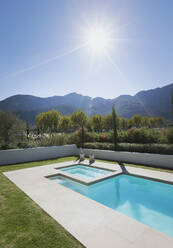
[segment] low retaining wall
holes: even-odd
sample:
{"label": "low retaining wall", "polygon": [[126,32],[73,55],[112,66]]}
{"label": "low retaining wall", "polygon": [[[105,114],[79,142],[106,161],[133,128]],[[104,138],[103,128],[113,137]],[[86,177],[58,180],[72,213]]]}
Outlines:
{"label": "low retaining wall", "polygon": [[[112,151],[106,150],[88,149],[84,149],[86,156],[89,156],[90,153],[93,152],[95,156],[95,158],[107,160],[111,160],[115,161],[122,162],[130,163],[139,164],[157,167],[162,168],[166,168],[173,169],[173,155],[164,155],[156,154],[142,153],[128,152]],[[79,155],[79,148],[77,152]]]}
{"label": "low retaining wall", "polygon": [[[4,150],[0,151],[0,165],[4,165],[21,163],[26,162],[43,160],[55,158],[69,156],[79,155],[80,151],[75,145],[66,145],[64,146],[42,147],[34,148],[20,149],[8,150]],[[114,161],[130,163],[139,164],[157,167],[162,168],[166,168],[173,169],[173,155],[166,155],[154,154],[142,153],[128,152],[112,151],[106,150],[88,149],[84,149],[85,155],[88,156],[92,151],[97,159],[110,160]]]}
{"label": "low retaining wall", "polygon": [[44,147],[32,148],[22,149],[18,149],[4,150],[0,151],[0,165],[4,165],[21,163],[25,162],[34,161],[43,160],[61,157],[70,156],[74,155],[76,153],[76,149],[77,149],[76,145],[66,145],[64,146],[60,146]]}

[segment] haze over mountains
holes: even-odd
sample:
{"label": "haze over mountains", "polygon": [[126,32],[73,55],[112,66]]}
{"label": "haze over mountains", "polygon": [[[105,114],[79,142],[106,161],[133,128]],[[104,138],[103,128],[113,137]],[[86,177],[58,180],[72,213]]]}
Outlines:
{"label": "haze over mountains", "polygon": [[171,95],[173,91],[173,84],[168,85],[163,87],[139,92],[135,96],[127,95],[122,95],[113,99],[106,99],[99,97],[93,98],[75,93],[68,94],[64,96],[56,96],[45,98],[38,97],[30,95],[15,95],[0,101],[0,109],[4,111],[12,111],[18,115],[21,119],[30,121],[32,123],[34,122],[34,118],[38,113],[47,111],[53,109],[59,110],[62,115],[70,115],[75,111],[80,109],[84,110],[90,117],[94,114],[98,114],[105,115],[110,113],[114,103],[117,113],[122,117],[130,118],[135,114],[140,114],[144,116],[163,116],[166,120],[171,120],[172,116],[171,111],[172,107],[171,100]]}

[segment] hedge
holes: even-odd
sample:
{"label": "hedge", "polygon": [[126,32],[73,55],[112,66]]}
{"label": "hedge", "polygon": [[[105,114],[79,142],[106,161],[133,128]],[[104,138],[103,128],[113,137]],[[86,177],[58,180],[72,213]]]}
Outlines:
{"label": "hedge", "polygon": [[[139,152],[143,153],[147,153],[162,154],[173,155],[173,145],[167,144],[143,144],[125,143],[118,143],[116,151],[120,151]],[[93,143],[86,143],[84,144],[84,148],[96,149],[107,150],[114,150],[114,145],[111,143],[100,143],[97,142]]]}

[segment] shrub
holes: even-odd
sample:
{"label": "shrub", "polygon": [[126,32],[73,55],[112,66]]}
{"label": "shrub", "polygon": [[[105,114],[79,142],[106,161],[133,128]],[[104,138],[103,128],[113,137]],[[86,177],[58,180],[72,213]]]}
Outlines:
{"label": "shrub", "polygon": [[114,145],[111,143],[100,143],[94,142],[96,143],[86,143],[84,144],[84,148],[98,149],[103,150],[113,150],[114,149]]}
{"label": "shrub", "polygon": [[[165,144],[139,144],[123,143],[119,143],[117,146],[117,151],[121,151],[136,152],[147,153],[164,154],[168,154],[173,155],[173,145]],[[94,142],[96,143],[85,143],[84,146],[86,148],[94,149],[109,150],[114,150],[114,147],[112,143],[100,143]]]}
{"label": "shrub", "polygon": [[91,132],[86,132],[85,135],[85,142],[101,142],[108,143],[106,142],[110,143],[114,141],[113,140],[112,132],[101,133]]}
{"label": "shrub", "polygon": [[158,139],[158,143],[160,143],[164,144],[168,143],[167,132],[167,131],[168,130],[164,129],[160,131],[161,134],[159,138]]}
{"label": "shrub", "polygon": [[126,142],[126,132],[128,131],[122,130],[120,131],[118,131],[118,142]]}
{"label": "shrub", "polygon": [[8,112],[4,112],[0,111],[0,143],[1,149],[5,149],[16,148],[18,143],[23,142],[24,142],[25,138],[25,134],[24,136],[25,130],[25,125],[17,116],[12,113]]}
{"label": "shrub", "polygon": [[80,141],[81,143],[80,138],[77,132],[73,132],[75,133],[68,134],[67,137],[67,144],[76,144],[79,148],[80,144]]}
{"label": "shrub", "polygon": [[51,134],[53,135],[42,136],[41,138],[34,141],[30,141],[28,144],[29,147],[33,147],[48,146],[54,146],[65,145],[67,143],[66,140],[66,135],[62,134]]}
{"label": "shrub", "polygon": [[95,142],[95,141],[97,138],[97,134],[93,132],[88,132],[87,130],[84,134],[84,141],[87,142]]}
{"label": "shrub", "polygon": [[159,140],[161,136],[161,132],[158,131],[154,129],[138,128],[140,129],[134,128],[128,129],[125,135],[125,142],[134,143],[158,143]]}
{"label": "shrub", "polygon": [[[110,142],[108,143],[112,142],[112,134],[110,133],[104,133],[88,132],[88,131],[85,127],[84,130],[84,142]],[[68,136],[68,141],[67,139],[68,144],[73,144],[71,143],[78,145],[76,146],[80,146],[81,144],[81,139],[82,133],[80,128],[79,130],[74,133],[73,133]]]}
{"label": "shrub", "polygon": [[173,127],[169,127],[171,128],[168,128],[167,133],[167,138],[169,143],[173,144]]}
{"label": "shrub", "polygon": [[99,142],[99,133],[93,132],[89,132],[85,134],[85,142]]}
{"label": "shrub", "polygon": [[112,143],[113,141],[113,136],[112,132],[108,132],[110,133],[100,133],[98,137],[98,141],[101,142],[108,143]]}

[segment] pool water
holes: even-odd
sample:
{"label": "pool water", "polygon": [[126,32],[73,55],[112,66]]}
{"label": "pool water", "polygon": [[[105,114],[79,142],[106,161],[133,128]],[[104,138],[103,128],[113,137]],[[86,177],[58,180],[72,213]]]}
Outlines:
{"label": "pool water", "polygon": [[121,175],[87,186],[79,183],[72,180],[67,179],[63,177],[53,177],[49,179],[53,180],[57,180],[57,184],[58,183],[73,190],[94,200],[111,208],[120,212],[141,222],[166,234],[173,237],[173,185],[168,184],[146,179],[128,175]]}
{"label": "pool water", "polygon": [[96,168],[92,167],[83,165],[72,165],[74,166],[70,166],[63,168],[60,169],[60,170],[74,175],[78,177],[86,179],[90,179],[101,176],[105,175],[111,172],[112,171]]}

